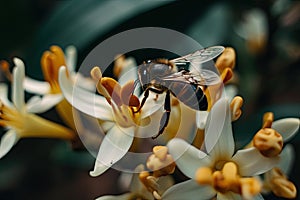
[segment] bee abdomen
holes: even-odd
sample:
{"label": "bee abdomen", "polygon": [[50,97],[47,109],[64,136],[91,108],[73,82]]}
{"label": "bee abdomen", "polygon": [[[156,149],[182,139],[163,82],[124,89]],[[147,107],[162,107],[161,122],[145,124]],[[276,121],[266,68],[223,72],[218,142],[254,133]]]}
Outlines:
{"label": "bee abdomen", "polygon": [[177,98],[182,102],[193,109],[198,110],[207,110],[208,106],[207,99],[201,88],[196,85],[183,83],[177,82],[171,82],[168,87]]}

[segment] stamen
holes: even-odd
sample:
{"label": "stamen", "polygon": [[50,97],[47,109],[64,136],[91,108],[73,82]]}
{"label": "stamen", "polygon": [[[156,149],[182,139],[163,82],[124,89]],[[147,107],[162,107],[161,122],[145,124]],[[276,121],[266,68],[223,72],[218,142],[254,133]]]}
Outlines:
{"label": "stamen", "polygon": [[153,170],[153,175],[154,177],[158,177],[168,175],[174,173],[176,164],[175,163],[171,155],[169,154],[168,153],[168,148],[164,146],[155,146],[153,149],[154,154],[150,155],[147,161],[147,167],[152,170]]}
{"label": "stamen", "polygon": [[262,128],[264,129],[260,129],[256,134],[253,139],[253,146],[257,148],[260,152],[263,155],[267,157],[273,157],[279,155],[282,150],[283,144],[283,139],[281,135],[276,131],[274,129],[268,128]]}
{"label": "stamen", "polygon": [[266,183],[268,184],[267,187],[271,189],[271,190],[276,196],[286,198],[295,198],[297,193],[297,190],[294,184],[290,181],[288,179],[284,173],[282,172],[280,168],[276,167],[274,168],[268,172],[269,178],[266,180],[270,180]]}
{"label": "stamen", "polygon": [[1,113],[0,120],[0,126],[12,128],[16,130],[20,137],[49,138],[55,138],[69,140],[73,140],[75,137],[75,133],[71,130],[63,126],[50,121],[33,114],[23,113],[18,112],[16,109],[5,106],[0,100],[0,109]]}
{"label": "stamen", "polygon": [[138,98],[132,94],[134,89],[134,81],[132,80],[133,81],[128,81],[121,89],[120,94],[122,101],[122,103],[126,105],[135,107],[139,107],[140,103]]}
{"label": "stamen", "polygon": [[241,116],[242,112],[241,108],[243,104],[243,98],[239,96],[235,96],[231,102],[230,106],[232,117],[231,117],[232,119],[230,120],[235,121]]}
{"label": "stamen", "polygon": [[276,196],[286,198],[295,198],[297,194],[297,190],[294,184],[288,180],[284,178],[276,178],[272,180],[272,184],[271,185],[272,191]]}
{"label": "stamen", "polygon": [[[47,82],[49,82],[51,89],[51,93],[61,93],[58,81],[58,72],[60,67],[66,65],[65,61],[65,57],[63,51],[60,47],[56,46],[51,46],[49,51],[45,51],[42,56],[41,59],[41,65],[44,77]],[[69,74],[67,70],[67,75]]]}
{"label": "stamen", "polygon": [[97,66],[95,66],[91,71],[91,73],[90,71],[91,76],[96,83],[96,87],[98,92],[104,96],[109,102],[110,103],[111,103],[110,101],[111,97],[109,93],[107,91],[103,86],[101,83],[102,75],[102,73],[99,67]]}
{"label": "stamen", "polygon": [[203,168],[199,168],[196,172],[195,178],[196,182],[200,184],[211,185],[213,184],[212,169],[208,167],[201,167]]}
{"label": "stamen", "polygon": [[254,196],[258,195],[261,191],[262,185],[258,179],[254,178],[242,178],[240,179],[240,183],[241,195],[246,199],[253,199]]}
{"label": "stamen", "polygon": [[115,60],[113,70],[113,74],[116,75],[114,76],[119,78],[121,72],[124,67],[125,63],[125,56],[123,55],[117,55],[115,58]]}
{"label": "stamen", "polygon": [[263,124],[262,128],[271,128],[272,124],[272,123],[274,120],[274,114],[272,112],[268,112],[264,114],[263,119]]}
{"label": "stamen", "polygon": [[140,171],[139,178],[140,180],[147,189],[149,192],[153,193],[153,192],[158,190],[158,182],[157,184],[158,178],[151,176],[149,172],[145,171],[141,172]]}
{"label": "stamen", "polygon": [[236,60],[236,54],[234,49],[230,47],[227,47],[223,52],[218,58],[216,62],[216,65],[220,73],[222,73],[225,68],[229,68],[234,69]]}
{"label": "stamen", "polygon": [[121,91],[121,87],[117,81],[111,78],[107,77],[103,77],[100,81],[101,85],[103,86],[110,96],[115,103],[119,106],[123,105],[122,104],[120,93]]}
{"label": "stamen", "polygon": [[[58,68],[62,66],[65,66],[66,65],[64,52],[63,51],[59,46],[54,45],[50,47],[50,49],[53,54],[55,59],[53,61],[54,66]],[[56,72],[58,73],[58,69]]]}
{"label": "stamen", "polygon": [[224,84],[228,82],[233,76],[233,72],[231,68],[226,68],[222,71],[221,75],[221,79],[222,79]]}

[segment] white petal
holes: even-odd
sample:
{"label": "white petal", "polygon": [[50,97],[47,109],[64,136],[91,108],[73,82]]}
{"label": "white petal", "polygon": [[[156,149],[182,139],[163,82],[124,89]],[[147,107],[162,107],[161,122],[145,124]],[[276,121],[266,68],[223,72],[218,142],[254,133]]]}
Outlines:
{"label": "white petal", "polygon": [[34,96],[28,100],[26,107],[27,108],[27,112],[32,113],[41,113],[45,112],[55,106],[62,100],[63,100],[63,95],[61,94],[47,94],[49,95],[44,95],[42,98],[38,96]]}
{"label": "white petal", "polygon": [[59,84],[64,96],[69,103],[76,108],[82,112],[99,119],[106,121],[106,120],[111,121],[113,121],[113,117],[112,110],[111,106],[108,104],[105,98],[99,95],[97,95],[89,91],[86,91],[81,88],[77,87],[74,86],[72,81],[66,76],[66,69],[63,65],[59,70]]}
{"label": "white petal", "polygon": [[0,83],[0,99],[4,104],[5,105],[11,107],[14,105],[9,101],[8,96],[8,88],[7,84],[3,83]]}
{"label": "white petal", "polygon": [[127,129],[118,127],[119,126],[114,126],[107,134],[104,138],[103,142],[101,143],[95,164],[94,171],[91,171],[90,174],[92,176],[98,176],[103,173],[124,156],[128,151],[133,141],[134,127],[128,128]]}
{"label": "white petal", "polygon": [[23,84],[25,90],[30,93],[43,95],[49,93],[50,89],[50,85],[49,83],[45,81],[41,81],[35,80],[29,77],[25,76]]}
{"label": "white petal", "polygon": [[207,119],[209,112],[207,111],[197,111],[196,114],[196,120],[197,128],[202,129],[202,130],[206,128],[205,127]]}
{"label": "white petal", "polygon": [[119,77],[118,81],[120,84],[122,86],[128,82],[130,80],[134,80],[134,81],[138,79],[138,74],[137,76],[138,71],[137,69],[135,60],[132,58],[126,58],[125,63],[126,61],[126,67],[125,65],[121,72]]}
{"label": "white petal", "polygon": [[285,118],[283,119],[277,120],[272,123],[272,128],[274,129],[282,135],[283,139],[285,142],[290,139],[296,134],[299,129],[300,122],[299,118]]}
{"label": "white petal", "polygon": [[277,166],[287,175],[289,174],[293,166],[295,157],[295,151],[292,145],[291,144],[287,144],[283,149],[280,155],[280,161],[278,165]]}
{"label": "white petal", "polygon": [[73,114],[74,122],[76,127],[76,131],[81,141],[90,153],[95,157],[97,155],[101,142],[105,136],[102,126],[99,125],[99,121],[95,118],[85,114],[75,109],[73,109]]}
{"label": "white petal", "polygon": [[252,148],[249,148],[237,151],[237,153],[233,156],[232,160],[238,165],[240,175],[243,176],[253,176],[261,174],[267,171],[276,166],[279,162],[279,157],[273,157],[271,158],[265,157],[254,147],[250,147]]}
{"label": "white petal", "polygon": [[10,130],[8,131],[2,136],[0,146],[0,159],[7,154],[16,143],[19,139],[18,135],[14,130]]}
{"label": "white petal", "polygon": [[[150,117],[148,118],[150,122],[147,124],[142,126],[138,126],[138,127],[135,133],[135,137],[142,138],[149,138],[156,135],[159,131],[159,127],[160,121],[161,118],[163,113],[162,109],[156,112],[152,113]],[[154,109],[156,109],[155,107]],[[152,131],[149,131],[150,130]]]}
{"label": "white petal", "polygon": [[133,195],[130,193],[124,193],[126,194],[118,195],[108,195],[99,197],[94,200],[126,200],[131,199],[129,198]]}
{"label": "white petal", "polygon": [[185,175],[191,178],[195,177],[196,170],[201,167],[208,166],[211,164],[210,161],[209,156],[200,150],[189,144],[185,141],[176,137],[168,142],[167,147],[169,148],[169,152],[172,156],[178,167]]}
{"label": "white petal", "polygon": [[73,82],[76,83],[81,83],[76,85],[77,86],[83,88],[81,89],[87,90],[93,92],[96,90],[96,83],[94,82],[92,78],[83,76],[82,74],[78,72],[79,73],[73,73],[72,78]]}
{"label": "white petal", "polygon": [[23,109],[25,109],[24,94],[23,83],[25,75],[25,68],[24,64],[22,60],[17,58],[15,58],[13,59],[15,66],[13,70],[13,76],[12,89],[13,87],[12,96],[12,100],[14,104],[18,111],[22,112],[26,111]]}
{"label": "white petal", "polygon": [[214,104],[209,114],[205,131],[205,146],[206,150],[211,156],[213,160],[218,160],[222,159],[227,160],[231,158],[234,152],[234,145],[235,147],[233,136],[231,122],[231,115],[228,102],[224,97]]}
{"label": "white petal", "polygon": [[210,199],[216,195],[216,193],[211,186],[202,186],[198,184],[193,180],[189,180],[175,185],[171,187],[163,194],[162,199],[165,200],[177,200],[190,199],[205,200]]}
{"label": "white petal", "polygon": [[75,46],[72,45],[68,46],[65,50],[65,54],[66,64],[68,69],[71,73],[75,71],[77,60],[77,50]]}

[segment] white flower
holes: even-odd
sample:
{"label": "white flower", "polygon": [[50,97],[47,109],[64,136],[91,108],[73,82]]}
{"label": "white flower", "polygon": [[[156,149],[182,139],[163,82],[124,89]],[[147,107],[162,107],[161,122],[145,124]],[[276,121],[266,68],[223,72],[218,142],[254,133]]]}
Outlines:
{"label": "white flower", "polygon": [[[75,108],[84,113],[94,117],[102,121],[101,126],[106,134],[101,144],[97,157],[94,169],[90,174],[93,176],[97,176],[103,173],[124,156],[131,146],[135,136],[144,137],[149,137],[157,133],[159,128],[159,122],[162,112],[163,96],[160,96],[156,101],[155,98],[156,94],[151,94],[141,111],[138,113],[133,113],[134,106],[129,104],[131,103],[121,97],[128,97],[127,95],[131,94],[130,88],[133,88],[133,81],[129,81],[122,87],[114,80],[110,78],[102,78],[101,72],[96,70],[93,74],[100,80],[101,78],[102,85],[100,84],[96,87],[101,87],[105,97],[96,94],[75,86],[73,81],[66,76],[66,67],[61,67],[59,74],[59,81],[61,89],[65,97]],[[137,103],[138,99],[135,99],[135,103]],[[148,124],[144,124],[145,121]]]}
{"label": "white flower", "polygon": [[[33,79],[25,75],[24,82],[24,87],[26,91],[34,94],[38,94],[42,95],[54,93],[52,87],[58,83],[58,69],[62,66],[66,66],[68,70],[70,77],[74,80],[80,81],[82,83],[80,86],[91,91],[95,90],[95,85],[92,79],[88,77],[84,77],[80,72],[76,72],[77,58],[77,52],[76,47],[71,45],[65,49],[65,55],[59,46],[52,46],[49,51],[45,51],[41,59],[43,72],[45,77],[45,81],[41,81]],[[56,93],[60,93],[59,91]]]}
{"label": "white flower", "polygon": [[55,95],[49,98],[49,96],[43,96],[43,98],[37,97],[35,96],[30,99],[26,105],[24,99],[24,95],[23,82],[25,74],[24,63],[20,60],[16,58],[14,60],[15,66],[13,70],[12,91],[12,102],[9,101],[7,97],[7,88],[5,84],[0,84],[0,125],[8,129],[9,129],[3,136],[1,140],[0,149],[0,158],[7,154],[10,150],[20,138],[25,137],[45,137],[69,139],[73,138],[73,133],[69,130],[61,126],[39,117],[30,113],[40,113],[44,112],[54,106],[57,102],[61,100],[61,95]]}
{"label": "white flower", "polygon": [[[278,163],[279,157],[266,158],[256,148],[252,147],[247,149],[239,150],[234,154],[235,145],[231,125],[231,115],[228,103],[226,99],[219,99],[212,108],[208,117],[208,121],[205,128],[205,145],[206,153],[189,144],[185,141],[177,138],[171,140],[168,144],[169,152],[173,157],[180,170],[187,176],[192,179],[167,191],[162,197],[166,199],[181,199],[185,196],[186,198],[209,199],[217,196],[217,199],[240,199],[242,195],[246,199],[254,196],[260,192],[259,182],[252,178],[243,178],[246,177],[252,177],[264,173],[273,167]],[[224,181],[218,181],[219,177],[223,177]],[[250,188],[254,190],[251,194]],[[259,194],[256,198],[261,198]],[[207,174],[203,173],[206,170]]]}

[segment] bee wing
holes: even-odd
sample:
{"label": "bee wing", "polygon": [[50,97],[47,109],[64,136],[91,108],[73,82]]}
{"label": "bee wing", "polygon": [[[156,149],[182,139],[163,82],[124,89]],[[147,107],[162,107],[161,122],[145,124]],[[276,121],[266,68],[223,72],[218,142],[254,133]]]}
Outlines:
{"label": "bee wing", "polygon": [[219,84],[221,80],[219,76],[219,75],[212,71],[208,70],[202,69],[199,74],[190,73],[190,72],[184,70],[179,72],[174,73],[170,75],[166,76],[160,79],[167,81],[174,81],[187,83],[191,84],[206,85],[206,86]]}
{"label": "bee wing", "polygon": [[193,64],[194,65],[200,65],[200,64],[208,61],[213,59],[219,55],[223,52],[225,48],[222,46],[211,46],[213,47],[208,47],[197,51],[193,53],[171,60],[173,62],[177,65],[184,64],[188,62]]}
{"label": "bee wing", "polygon": [[203,69],[200,71],[200,75],[197,76],[200,78],[199,83],[201,85],[207,85],[207,86],[211,85],[215,85],[221,82],[221,80],[220,76],[216,73],[210,70]]}

